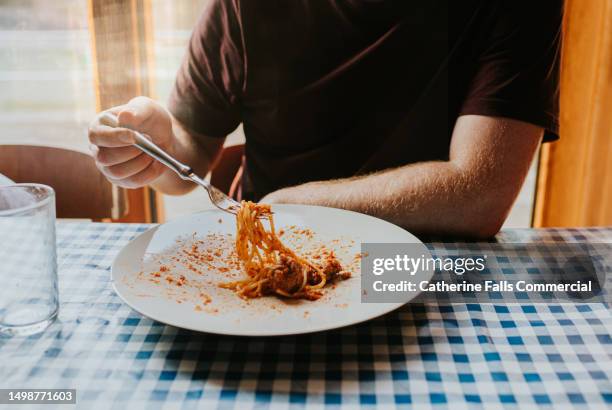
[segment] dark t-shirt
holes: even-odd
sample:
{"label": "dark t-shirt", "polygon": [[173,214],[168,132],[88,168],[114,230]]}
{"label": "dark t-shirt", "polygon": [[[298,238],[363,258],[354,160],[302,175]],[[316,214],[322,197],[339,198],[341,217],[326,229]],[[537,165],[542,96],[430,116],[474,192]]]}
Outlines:
{"label": "dark t-shirt", "polygon": [[310,0],[211,0],[195,28],[170,100],[170,109],[175,117],[196,133],[214,137],[224,137],[243,122],[246,139],[243,190],[247,197],[256,199],[276,189],[309,181],[347,177],[419,161],[447,159],[453,126],[459,115],[473,114],[513,118],[544,127],[546,140],[556,139],[558,130],[558,70],[562,0],[525,1],[521,0]]}

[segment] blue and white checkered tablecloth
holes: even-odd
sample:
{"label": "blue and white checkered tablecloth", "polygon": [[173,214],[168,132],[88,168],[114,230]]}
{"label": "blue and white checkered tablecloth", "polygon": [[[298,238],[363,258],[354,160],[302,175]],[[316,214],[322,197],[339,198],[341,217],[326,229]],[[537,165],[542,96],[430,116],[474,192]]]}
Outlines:
{"label": "blue and white checkered tablecloth", "polygon": [[[109,279],[110,266],[116,253],[135,236],[147,229],[148,225],[76,223],[58,223],[58,247],[61,311],[59,319],[44,333],[26,338],[0,339],[0,388],[77,388],[77,407],[87,409],[260,408],[264,409],[321,408],[383,407],[444,409],[485,408],[608,408],[612,407],[612,317],[609,308],[602,303],[582,304],[461,304],[433,305],[413,304],[378,319],[357,326],[311,335],[270,338],[240,338],[198,333],[167,326],[145,318],[127,307],[113,291]],[[508,230],[498,235],[498,241],[520,243],[594,241],[612,242],[612,229],[578,229],[570,230]]]}

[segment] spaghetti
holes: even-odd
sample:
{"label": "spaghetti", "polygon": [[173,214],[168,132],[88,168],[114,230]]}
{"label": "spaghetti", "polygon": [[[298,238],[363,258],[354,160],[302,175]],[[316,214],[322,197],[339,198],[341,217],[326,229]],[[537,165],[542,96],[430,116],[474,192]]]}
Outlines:
{"label": "spaghetti", "polygon": [[[325,259],[322,266],[315,265],[297,254],[282,243],[276,233],[270,205],[258,204],[248,201],[243,201],[236,217],[237,227],[235,247],[237,255],[247,279],[221,284],[225,288],[232,289],[244,298],[253,298],[274,294],[290,298],[300,298],[312,300],[316,300],[322,295],[321,290],[326,284],[338,278],[346,279],[350,277],[350,273],[342,271],[342,267],[333,254],[329,254]],[[264,221],[268,221],[269,229],[265,228]]]}

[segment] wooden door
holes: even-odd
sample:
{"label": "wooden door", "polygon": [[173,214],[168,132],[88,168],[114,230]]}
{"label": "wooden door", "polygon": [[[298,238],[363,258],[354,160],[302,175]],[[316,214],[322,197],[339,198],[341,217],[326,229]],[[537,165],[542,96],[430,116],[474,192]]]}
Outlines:
{"label": "wooden door", "polygon": [[540,227],[553,226],[579,226],[612,225],[612,0],[566,0],[564,23],[564,43],[562,53],[561,88],[560,141],[543,147],[540,158],[540,166],[533,225]]}

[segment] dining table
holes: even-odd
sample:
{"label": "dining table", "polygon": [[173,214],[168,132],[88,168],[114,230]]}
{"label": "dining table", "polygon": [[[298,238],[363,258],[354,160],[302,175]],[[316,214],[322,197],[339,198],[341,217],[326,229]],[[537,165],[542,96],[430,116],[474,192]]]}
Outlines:
{"label": "dining table", "polygon": [[[0,389],[76,389],[76,408],[93,409],[291,409],[400,408],[445,409],[612,408],[612,316],[607,302],[532,301],[527,298],[510,301],[449,303],[414,302],[376,319],[348,327],[311,334],[270,337],[234,337],[185,330],[154,321],[129,308],[114,291],[109,273],[115,256],[130,241],[154,225],[60,220],[56,224],[60,307],[58,319],[43,332],[31,336],[0,338]],[[529,243],[531,252],[537,252],[540,245],[548,248],[569,243],[612,242],[612,227],[561,229],[503,229],[493,240],[497,243]],[[462,241],[429,241],[428,246],[439,255],[451,250]],[[70,403],[52,408],[75,408]],[[522,269],[515,263],[503,269]],[[472,249],[485,245],[470,243]]]}

